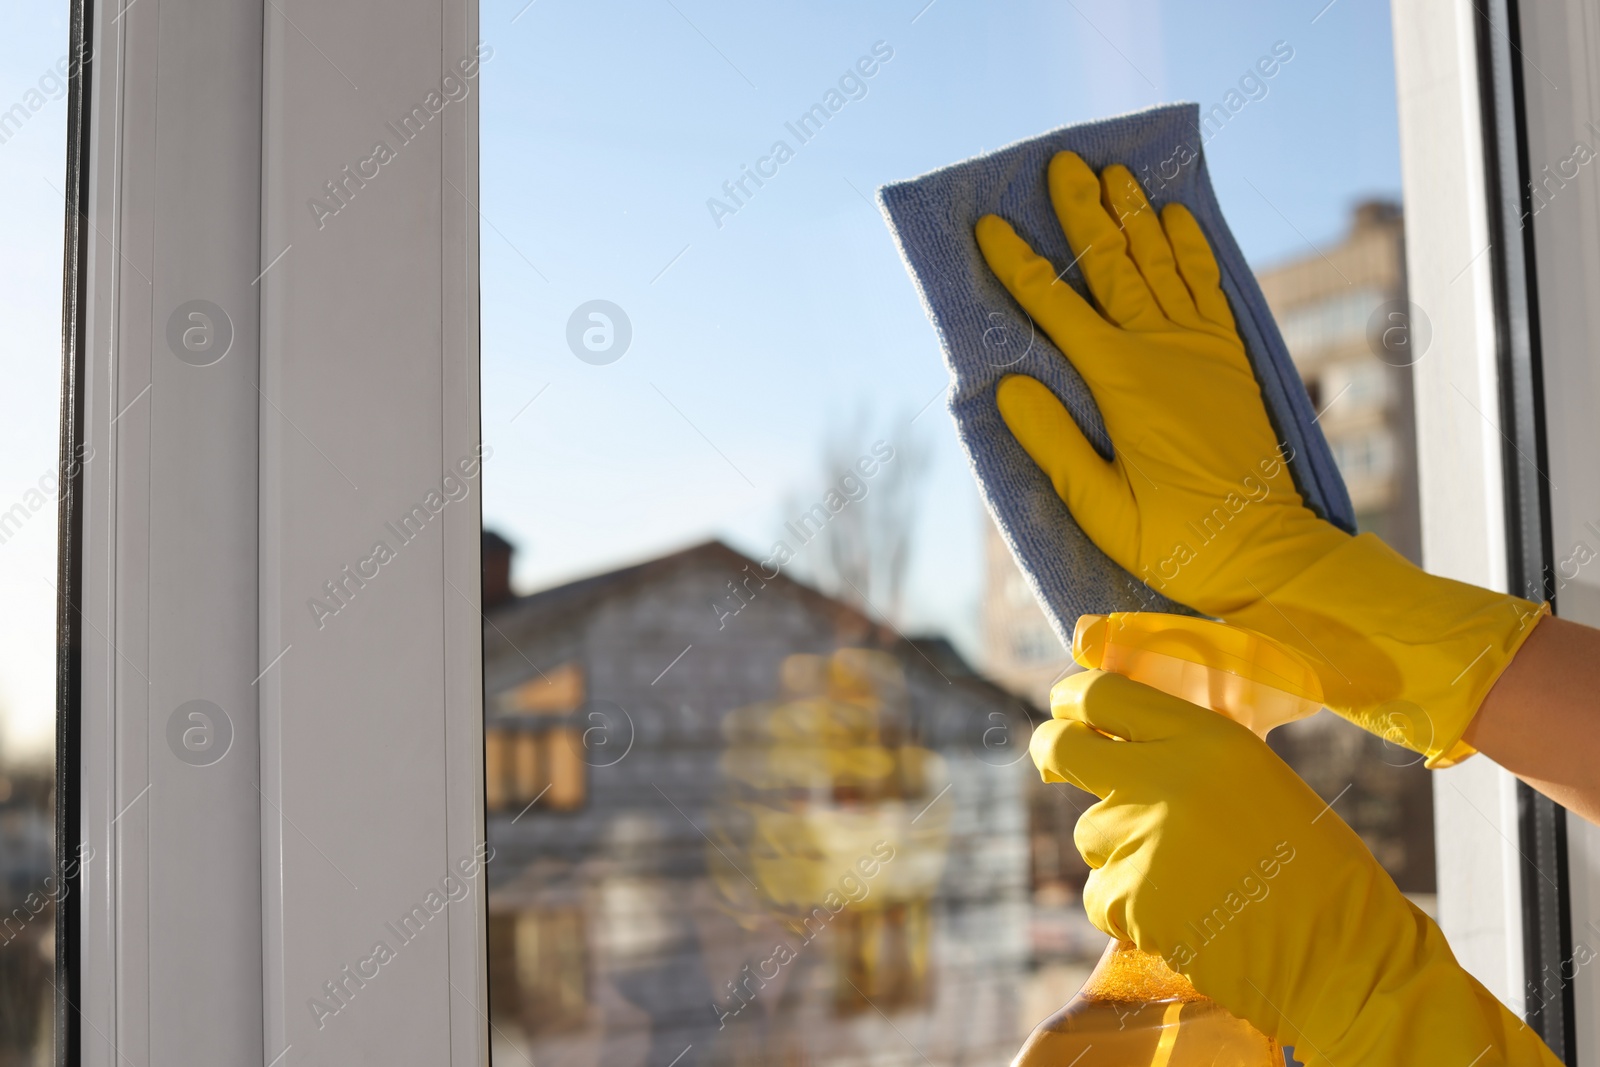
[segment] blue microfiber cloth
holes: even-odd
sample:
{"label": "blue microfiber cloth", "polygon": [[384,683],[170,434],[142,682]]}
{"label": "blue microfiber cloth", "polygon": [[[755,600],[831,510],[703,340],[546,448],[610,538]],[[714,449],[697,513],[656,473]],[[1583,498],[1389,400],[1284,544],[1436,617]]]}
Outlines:
{"label": "blue microfiber cloth", "polygon": [[1207,173],[1201,146],[1198,105],[1187,102],[1071,126],[879,190],[879,203],[938,335],[953,379],[948,405],[986,505],[1064,645],[1069,643],[1079,614],[1131,610],[1193,612],[1157,593],[1105,556],[1079,528],[1047,479],[1010,435],[995,405],[995,386],[1008,373],[1025,373],[1049,385],[1104,455],[1113,453],[1101,418],[1085,382],[988,270],[974,236],[974,224],[986,213],[1001,215],[1041,255],[1066,271],[1064,278],[1086,297],[1088,291],[1055,215],[1046,186],[1047,165],[1056,152],[1074,150],[1095,171],[1116,162],[1132,170],[1157,209],[1174,200],[1190,208],[1211,243],[1231,306],[1279,439],[1294,450],[1290,467],[1299,491],[1314,512],[1349,532],[1355,532],[1354,512],[1311,405],[1259,287],[1223,219]]}

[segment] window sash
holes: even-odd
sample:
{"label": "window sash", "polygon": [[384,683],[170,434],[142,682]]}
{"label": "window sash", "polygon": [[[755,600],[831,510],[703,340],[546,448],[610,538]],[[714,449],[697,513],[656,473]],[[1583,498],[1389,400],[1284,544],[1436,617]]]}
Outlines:
{"label": "window sash", "polygon": [[[76,1063],[484,1062],[487,1056],[479,563],[476,2],[403,0],[331,6],[302,0],[99,0],[84,7],[93,57],[82,107],[84,218],[70,262],[82,262],[82,331],[69,337],[70,403],[93,459],[83,464],[71,501],[82,517],[69,600],[78,629],[77,698],[63,709],[76,742],[64,781],[78,808],[62,839],[95,848],[71,903],[68,971],[77,981],[63,1020]],[[231,738],[214,762],[184,747],[184,728],[201,751],[215,719],[171,718],[197,698],[223,711]],[[205,366],[207,334],[226,322],[227,353]],[[393,157],[366,171],[381,139]]]}
{"label": "window sash", "polygon": [[[1558,614],[1600,625],[1599,601],[1585,595],[1587,575],[1561,573],[1570,546],[1600,543],[1587,524],[1600,518],[1600,480],[1585,462],[1600,446],[1593,417],[1600,387],[1589,368],[1600,325],[1591,295],[1600,287],[1600,215],[1592,185],[1570,175],[1556,181],[1561,200],[1539,193],[1535,182],[1572,155],[1574,138],[1594,149],[1600,117],[1593,72],[1600,68],[1600,38],[1591,13],[1574,0],[1536,4],[1499,0],[1481,6],[1464,0],[1414,0],[1394,7],[1411,297],[1434,325],[1433,352],[1415,366],[1425,561],[1432,571],[1533,597],[1551,597]],[[1600,832],[1517,783],[1508,773],[1482,758],[1435,775],[1441,923],[1459,959],[1499,997],[1523,1014],[1566,1062],[1593,1062],[1600,1054],[1600,984],[1573,953],[1600,928]]]}

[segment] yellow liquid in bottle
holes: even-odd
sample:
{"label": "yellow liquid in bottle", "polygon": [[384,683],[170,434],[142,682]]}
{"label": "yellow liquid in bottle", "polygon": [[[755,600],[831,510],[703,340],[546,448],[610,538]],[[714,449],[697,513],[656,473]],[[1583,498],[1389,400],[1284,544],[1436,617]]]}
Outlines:
{"label": "yellow liquid in bottle", "polygon": [[1269,1067],[1283,1067],[1284,1058],[1277,1044],[1199,993],[1182,976],[1168,969],[1159,956],[1142,952],[1129,943],[1112,941],[1085,985],[1069,1003],[1037,1026],[1013,1061],[1014,1067]]}
{"label": "yellow liquid in bottle", "polygon": [[[1113,940],[1083,987],[1068,1004],[1038,1025],[1013,1060],[1013,1067],[1284,1067],[1285,1055],[1276,1043],[1195,990],[1186,978],[1168,968],[1160,956],[1142,952],[1130,943]],[[1153,613],[1118,613],[1080,618],[1074,638],[1073,657],[1082,666],[1111,671],[1229,716],[1263,736],[1272,727],[1313,714],[1321,705],[1320,683],[1299,655],[1260,634],[1208,620]]]}

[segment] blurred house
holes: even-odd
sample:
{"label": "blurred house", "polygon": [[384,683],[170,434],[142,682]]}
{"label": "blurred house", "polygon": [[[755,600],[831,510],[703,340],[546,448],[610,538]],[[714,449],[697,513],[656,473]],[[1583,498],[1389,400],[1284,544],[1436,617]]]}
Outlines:
{"label": "blurred house", "polygon": [[[1373,532],[1414,562],[1420,555],[1411,365],[1426,349],[1427,327],[1406,303],[1403,220],[1399,205],[1374,200],[1355,207],[1347,234],[1336,244],[1258,272],[1257,276],[1310,397],[1353,502],[1360,530]],[[1325,712],[1272,733],[1272,745],[1360,834],[1404,890],[1425,898],[1435,887],[1431,784],[1418,756],[1382,742]],[[1004,687],[1046,708],[1049,688],[1071,665],[1070,657],[1054,633],[994,526],[985,527],[984,671]],[[1071,848],[1070,820],[1065,838],[1055,847],[1058,854]],[[1070,872],[1070,856],[1059,868]]]}
{"label": "blurred house", "polygon": [[485,764],[489,862],[490,1007],[498,1053],[508,1060],[659,1067],[749,1063],[1009,1061],[1033,1023],[1019,1006],[1029,960],[1028,758],[1029,714],[1020,702],[972,672],[942,639],[908,640],[848,607],[716,542],[521,598],[508,588],[510,545],[485,534]]}

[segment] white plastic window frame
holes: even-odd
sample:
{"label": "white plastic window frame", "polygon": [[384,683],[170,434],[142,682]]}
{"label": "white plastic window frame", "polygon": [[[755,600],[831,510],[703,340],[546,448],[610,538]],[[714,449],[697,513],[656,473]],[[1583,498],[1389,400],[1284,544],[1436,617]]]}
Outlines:
{"label": "white plastic window frame", "polygon": [[[1483,253],[1490,241],[1473,0],[1394,0],[1393,18],[1410,300],[1427,315],[1433,332],[1430,348],[1414,367],[1424,563],[1431,572],[1497,588],[1507,583],[1493,278]],[[1511,776],[1479,757],[1434,776],[1440,922],[1461,962],[1514,1010],[1522,1010],[1522,956],[1515,797]]]}
{"label": "white plastic window frame", "polygon": [[478,42],[476,0],[80,0],[84,63],[77,225],[68,337],[70,447],[82,456],[71,494],[65,609],[69,813],[61,850],[86,854],[65,927],[59,1060],[108,1067],[185,1063],[279,1067],[302,1063],[487,1063],[479,538],[483,459],[478,430],[477,71],[490,46]]}
{"label": "white plastic window frame", "polygon": [[[1600,377],[1594,355],[1600,344],[1600,179],[1587,172],[1600,149],[1600,17],[1580,1],[1395,0],[1394,19],[1411,298],[1432,325],[1432,347],[1415,368],[1425,563],[1435,572],[1532,596],[1551,596],[1558,615],[1600,626],[1600,585],[1592,564],[1600,555],[1600,478],[1592,459],[1600,450]],[[1482,757],[1434,776],[1440,920],[1460,960],[1497,995],[1558,1043],[1567,1063],[1600,1064],[1600,982],[1593,971],[1600,947],[1600,829],[1558,812],[1532,833],[1527,793],[1502,769]],[[1512,364],[1525,353],[1536,372],[1520,383],[1507,380]],[[1496,296],[1496,257],[1515,274]]]}
{"label": "white plastic window frame", "polygon": [[[1538,292],[1537,321],[1543,377],[1542,401],[1547,465],[1541,480],[1549,501],[1547,579],[1558,615],[1600,627],[1600,472],[1594,460],[1600,453],[1600,288],[1600,76],[1600,11],[1578,0],[1525,0],[1519,13],[1526,123],[1525,224],[1531,232]],[[1600,1064],[1600,981],[1594,966],[1600,959],[1600,828],[1575,817],[1566,818],[1569,944],[1562,959],[1544,973],[1524,979],[1531,996],[1549,997],[1570,986],[1578,1064]]]}

